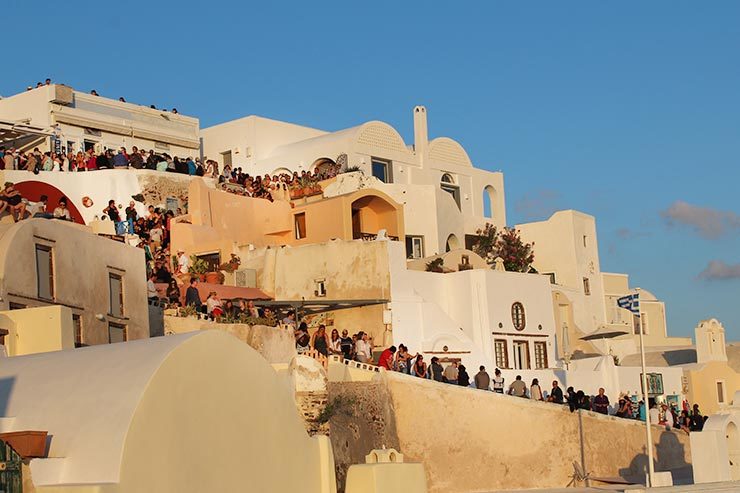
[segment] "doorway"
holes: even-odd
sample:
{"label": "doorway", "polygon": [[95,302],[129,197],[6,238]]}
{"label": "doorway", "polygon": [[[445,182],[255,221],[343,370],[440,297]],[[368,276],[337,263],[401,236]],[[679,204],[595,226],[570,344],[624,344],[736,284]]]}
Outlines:
{"label": "doorway", "polygon": [[527,341],[513,341],[514,364],[514,368],[519,370],[526,369],[530,369],[530,363],[529,346]]}

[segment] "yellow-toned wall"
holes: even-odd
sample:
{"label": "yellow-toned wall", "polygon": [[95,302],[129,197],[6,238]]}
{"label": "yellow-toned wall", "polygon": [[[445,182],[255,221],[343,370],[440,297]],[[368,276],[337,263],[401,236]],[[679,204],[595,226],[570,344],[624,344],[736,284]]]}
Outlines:
{"label": "yellow-toned wall", "polygon": [[6,348],[8,356],[15,356],[74,348],[74,331],[72,323],[72,312],[70,308],[59,305],[0,312],[0,327],[10,331],[6,338]]}
{"label": "yellow-toned wall", "polygon": [[[384,193],[374,190],[361,190],[354,193],[323,199],[297,201],[293,204],[282,201],[271,202],[261,199],[238,196],[234,194],[208,188],[203,179],[192,179],[189,190],[189,211],[188,222],[181,220],[172,225],[172,251],[183,249],[188,255],[219,251],[224,262],[242,246],[252,245],[259,247],[274,245],[308,245],[336,239],[352,240],[353,236],[352,221],[352,204],[359,199],[370,204],[360,211],[367,224],[365,232],[375,233],[380,229],[386,229],[389,236],[399,237],[403,242],[403,208]],[[305,213],[305,238],[295,239],[295,215]]]}
{"label": "yellow-toned wall", "polygon": [[[309,438],[297,413],[290,387],[279,379],[272,367],[252,349],[224,334],[210,333],[207,340],[192,344],[203,334],[185,344],[161,366],[150,382],[128,430],[121,465],[119,492],[155,491],[161,493],[244,491],[268,492],[299,491],[309,493],[332,493],[336,491],[333,456],[327,437]],[[284,461],[287,453],[291,460]]]}
{"label": "yellow-toned wall", "polygon": [[[689,383],[688,401],[692,404],[697,403],[704,415],[716,414],[721,409],[728,406],[731,402],[736,391],[740,389],[740,375],[731,368],[726,362],[717,361],[700,364],[695,370],[689,369],[684,371]],[[725,393],[725,402],[722,406],[718,401],[716,381],[724,381]]]}

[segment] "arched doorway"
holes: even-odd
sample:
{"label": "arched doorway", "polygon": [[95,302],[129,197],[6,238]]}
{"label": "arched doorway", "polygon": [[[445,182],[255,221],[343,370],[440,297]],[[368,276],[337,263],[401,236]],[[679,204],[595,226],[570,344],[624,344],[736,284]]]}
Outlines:
{"label": "arched doorway", "polygon": [[367,195],[356,200],[351,204],[352,224],[352,233],[353,239],[364,239],[368,240],[375,239],[379,231],[385,230],[387,236],[391,239],[398,240],[402,233],[399,229],[398,209],[381,197],[376,195]]}
{"label": "arched doorway", "polygon": [[454,234],[450,234],[447,239],[446,244],[446,252],[450,252],[450,251],[459,249],[461,248],[459,239]]}
{"label": "arched doorway", "polygon": [[483,216],[487,218],[493,218],[494,209],[494,205],[496,201],[496,191],[494,187],[489,185],[484,188],[482,193],[483,197]]}

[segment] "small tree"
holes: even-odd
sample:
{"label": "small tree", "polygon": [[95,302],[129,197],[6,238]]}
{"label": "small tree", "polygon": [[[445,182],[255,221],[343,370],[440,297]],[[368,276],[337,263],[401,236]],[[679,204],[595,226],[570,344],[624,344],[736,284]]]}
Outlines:
{"label": "small tree", "polygon": [[533,243],[523,243],[518,230],[506,227],[502,231],[498,231],[496,227],[487,222],[484,228],[476,231],[476,238],[473,243],[472,250],[486,261],[489,265],[493,265],[496,258],[501,257],[504,262],[504,266],[507,271],[520,272],[529,272],[534,258]]}

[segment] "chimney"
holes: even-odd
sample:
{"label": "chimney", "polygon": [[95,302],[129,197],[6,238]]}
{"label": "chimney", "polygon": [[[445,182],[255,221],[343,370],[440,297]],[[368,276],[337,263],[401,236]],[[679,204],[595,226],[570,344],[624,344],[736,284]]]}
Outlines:
{"label": "chimney", "polygon": [[414,149],[417,156],[418,156],[420,165],[423,166],[428,144],[428,133],[426,107],[422,106],[416,106],[414,109]]}

